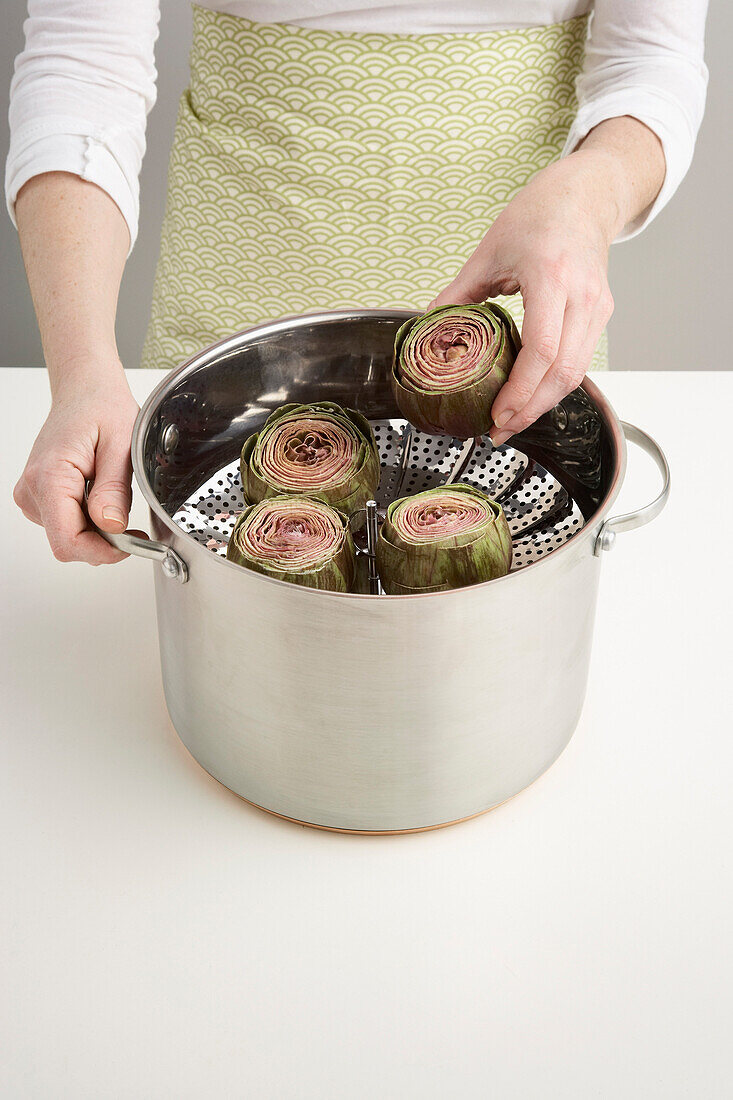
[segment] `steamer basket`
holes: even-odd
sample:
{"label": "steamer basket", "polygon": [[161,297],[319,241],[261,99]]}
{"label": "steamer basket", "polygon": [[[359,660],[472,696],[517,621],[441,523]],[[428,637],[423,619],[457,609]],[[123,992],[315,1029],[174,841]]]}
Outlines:
{"label": "steamer basket", "polygon": [[[240,333],[206,350],[164,379],[142,408],[133,437],[133,467],[150,508],[154,542],[125,535],[106,537],[121,549],[160,561],[156,584],[164,687],[172,720],[186,746],[211,774],[244,798],[272,812],[310,825],[358,832],[395,832],[437,827],[488,810],[525,787],[551,764],[574,732],[585,689],[601,551],[612,546],[617,532],[649,522],[663,507],[669,491],[669,470],[660,448],[638,428],[621,424],[600,391],[588,380],[528,430],[496,450],[487,439],[472,447],[415,432],[399,417],[388,382],[394,334],[410,311],[332,311],[285,319]],[[374,424],[383,466],[378,502],[382,510],[395,497],[456,478],[484,489],[503,503],[513,537],[514,567],[506,578],[455,591],[413,596],[326,593],[290,585],[242,569],[222,557],[236,513],[243,506],[237,461],[243,442],[281,404],[325,399],[358,408]],[[607,519],[623,478],[626,456],[624,433],[653,456],[665,480],[661,495],[643,510]]]}

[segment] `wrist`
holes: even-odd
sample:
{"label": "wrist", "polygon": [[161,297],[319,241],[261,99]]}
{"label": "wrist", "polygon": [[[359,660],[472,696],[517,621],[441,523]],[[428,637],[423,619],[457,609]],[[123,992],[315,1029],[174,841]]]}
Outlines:
{"label": "wrist", "polygon": [[47,364],[53,401],[60,399],[70,394],[78,394],[82,391],[102,386],[106,389],[129,391],[122,364],[115,345],[101,344],[78,349],[72,354],[55,358],[47,357]]}
{"label": "wrist", "polygon": [[566,159],[574,163],[580,174],[584,195],[606,245],[610,245],[634,215],[630,210],[628,180],[624,164],[614,153],[599,147],[585,148],[581,146]]}
{"label": "wrist", "polygon": [[593,197],[598,206],[600,222],[608,237],[609,245],[628,224],[642,215],[654,202],[663,184],[666,172],[666,163],[662,144],[657,135],[642,122],[631,116],[620,116],[605,120],[591,130],[568,159],[582,163],[593,179]]}

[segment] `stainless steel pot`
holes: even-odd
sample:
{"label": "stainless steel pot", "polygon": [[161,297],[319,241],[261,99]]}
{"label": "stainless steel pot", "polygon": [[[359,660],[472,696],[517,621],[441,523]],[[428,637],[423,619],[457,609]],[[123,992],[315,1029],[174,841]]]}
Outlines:
{"label": "stainless steel pot", "polygon": [[[581,507],[584,523],[561,547],[503,579],[439,594],[391,597],[320,592],[268,579],[214,556],[172,521],[172,514],[197,486],[237,455],[245,437],[283,402],[326,398],[357,407],[372,419],[396,416],[387,378],[394,331],[410,312],[330,311],[286,319],[242,332],[202,352],[164,379],[141,409],[132,439],[135,476],[150,507],[153,542],[125,534],[108,538],[121,549],[160,561],[155,578],[164,689],[171,718],[184,744],[208,772],[245,799],[269,811],[310,825],[363,832],[389,832],[436,827],[486,811],[519,792],[545,771],[567,744],[579,718],[586,686],[601,556],[619,533],[648,522],[661,511],[669,492],[669,469],[658,444],[637,428],[621,424],[598,388],[590,380],[513,443],[553,472]],[[608,519],[626,469],[625,436],[653,456],[665,481],[659,497],[643,509]]]}

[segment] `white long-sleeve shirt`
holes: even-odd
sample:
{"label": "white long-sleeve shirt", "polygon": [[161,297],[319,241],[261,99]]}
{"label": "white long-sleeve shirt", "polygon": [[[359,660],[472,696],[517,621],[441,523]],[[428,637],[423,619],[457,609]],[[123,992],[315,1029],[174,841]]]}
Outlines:
{"label": "white long-sleeve shirt", "polygon": [[[564,149],[566,155],[599,121],[626,114],[643,121],[661,140],[666,160],[666,179],[654,204],[640,218],[626,226],[619,240],[636,235],[668,201],[688,170],[704,108],[707,79],[703,53],[707,0],[543,0],[267,0],[204,0],[204,6],[258,22],[287,23],[336,31],[402,33],[454,33],[547,25],[593,11],[583,73],[578,82],[579,108]],[[155,100],[154,44],[158,34],[159,0],[29,0],[25,48],[16,60],[10,98],[11,141],[6,167],[6,199],[12,219],[17,192],[29,178],[47,171],[67,171],[97,184],[113,198],[126,220],[133,244],[137,233],[139,198],[138,177],[145,148],[145,119]]]}

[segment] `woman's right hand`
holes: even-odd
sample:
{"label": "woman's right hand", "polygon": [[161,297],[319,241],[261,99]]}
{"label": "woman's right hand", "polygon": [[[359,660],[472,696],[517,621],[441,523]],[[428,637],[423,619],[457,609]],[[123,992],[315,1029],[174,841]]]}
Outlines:
{"label": "woman's right hand", "polygon": [[128,556],[114,548],[90,528],[82,506],[86,480],[93,480],[88,505],[90,518],[102,530],[116,534],[126,529],[131,501],[131,477],[130,444],[132,429],[138,410],[119,362],[113,361],[100,368],[100,363],[82,363],[66,371],[54,387],[50,413],[35,442],[22,475],[14,490],[14,499],[28,519],[44,527],[53,553],[59,561],[83,561],[94,565],[116,563]]}

